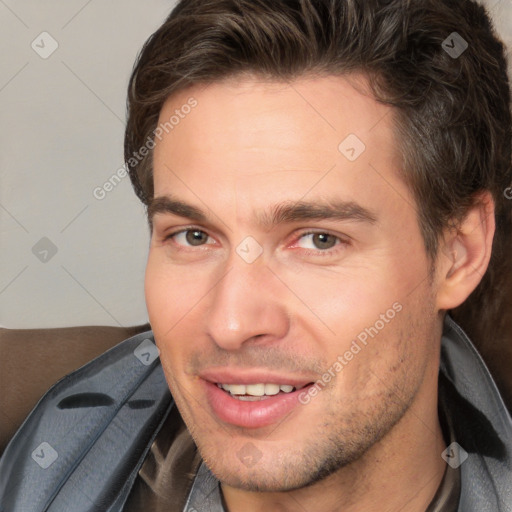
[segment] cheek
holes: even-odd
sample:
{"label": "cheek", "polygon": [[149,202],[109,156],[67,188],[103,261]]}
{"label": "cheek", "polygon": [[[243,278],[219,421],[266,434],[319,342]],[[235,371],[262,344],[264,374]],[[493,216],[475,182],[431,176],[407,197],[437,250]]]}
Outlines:
{"label": "cheek", "polygon": [[[337,392],[341,402],[345,402],[348,409],[369,411],[379,403],[383,401],[388,402],[390,409],[395,404],[409,402],[413,398],[420,386],[423,379],[427,360],[426,345],[423,341],[425,334],[425,324],[414,315],[412,317],[405,308],[381,330],[377,334],[369,335],[365,344],[357,343],[361,350],[344,367]],[[361,332],[369,333],[369,329]]]}
{"label": "cheek", "polygon": [[150,249],[145,276],[145,298],[150,322],[155,332],[169,332],[193,314],[195,306],[206,293],[205,279],[200,276],[193,270],[185,266],[179,267],[172,265],[167,261],[163,250]]}
{"label": "cheek", "polygon": [[162,270],[162,265],[158,263],[158,258],[154,255],[154,251],[150,250],[145,275],[145,295],[146,305],[151,325],[155,333],[161,330],[160,324],[174,314],[175,310],[172,307],[173,302],[176,302],[174,296],[176,292],[176,287],[172,285],[169,279],[170,275]]}
{"label": "cheek", "polygon": [[344,399],[351,397],[360,400],[378,395],[383,386],[396,384],[397,388],[411,389],[415,388],[424,371],[425,361],[431,359],[431,345],[430,340],[434,318],[431,294],[428,285],[419,286],[411,295],[410,289],[403,280],[390,280],[388,275],[374,275],[373,286],[369,286],[360,289],[346,280],[343,294],[338,293],[342,300],[333,302],[334,290],[329,289],[324,291],[328,298],[325,303],[322,318],[334,332],[329,343],[329,364],[340,377],[340,392]]}
{"label": "cheek", "polygon": [[[160,351],[160,356],[169,384],[172,384],[170,376],[175,375],[181,375],[185,362],[189,357],[191,351],[196,350],[201,339],[199,329],[202,324],[208,292],[211,288],[208,276],[203,272],[184,266],[179,267],[168,262],[163,251],[150,249],[145,276],[145,298],[149,319],[155,338],[156,343]],[[194,343],[189,342],[194,338]]]}
{"label": "cheek", "polygon": [[321,273],[308,274],[304,272],[298,276],[290,276],[286,280],[294,294],[289,294],[290,310],[302,311],[301,316],[323,328],[327,327],[331,338],[350,340],[361,332],[379,322],[378,329],[382,330],[380,317],[388,312],[385,325],[392,322],[396,312],[393,308],[394,303],[403,301],[404,294],[400,288],[400,281],[383,268],[359,265],[342,271],[328,271]]}

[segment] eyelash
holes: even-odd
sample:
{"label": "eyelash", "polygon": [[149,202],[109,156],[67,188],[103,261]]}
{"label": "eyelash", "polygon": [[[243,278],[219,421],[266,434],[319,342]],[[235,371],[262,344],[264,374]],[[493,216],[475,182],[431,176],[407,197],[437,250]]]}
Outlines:
{"label": "eyelash", "polygon": [[[349,241],[337,235],[335,235],[327,231],[313,231],[309,230],[299,234],[294,243],[294,245],[298,243],[299,240],[309,235],[322,234],[335,237],[337,242],[333,247],[325,250],[317,249],[301,249],[305,255],[312,255],[316,256],[323,255],[331,255],[343,249],[339,246],[345,247],[351,244]],[[202,229],[192,226],[190,226],[170,233],[164,237],[163,242],[171,240],[178,235],[190,231],[198,231],[210,237],[208,233]],[[191,246],[183,246],[179,244],[175,244],[182,250],[188,250],[201,249],[202,246],[193,247]]]}
{"label": "eyelash", "polygon": [[299,248],[305,255],[322,256],[330,256],[335,254],[350,244],[348,240],[327,231],[323,231],[319,230],[315,231],[310,231],[306,231],[299,234],[294,244],[295,245],[303,238],[310,235],[327,235],[335,238],[336,242],[334,246],[328,249],[323,250],[321,249],[309,249]]}

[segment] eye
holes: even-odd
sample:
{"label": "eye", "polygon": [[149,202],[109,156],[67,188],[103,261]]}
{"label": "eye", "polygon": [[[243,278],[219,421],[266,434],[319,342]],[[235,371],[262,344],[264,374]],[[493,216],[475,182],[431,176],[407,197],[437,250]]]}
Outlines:
{"label": "eye", "polygon": [[185,229],[168,235],[165,240],[173,239],[178,245],[193,247],[204,245],[209,241],[213,241],[212,237],[209,237],[207,233],[201,230],[197,229]]}
{"label": "eye", "polygon": [[325,251],[331,249],[337,245],[342,242],[340,238],[334,235],[328,233],[318,232],[313,232],[309,233],[305,233],[298,239],[297,246],[302,248],[312,250],[310,249]]}

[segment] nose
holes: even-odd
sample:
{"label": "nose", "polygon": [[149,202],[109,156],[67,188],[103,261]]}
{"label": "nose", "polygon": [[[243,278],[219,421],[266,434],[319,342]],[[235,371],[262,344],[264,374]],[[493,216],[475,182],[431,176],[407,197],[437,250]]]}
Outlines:
{"label": "nose", "polygon": [[289,328],[289,319],[283,302],[280,298],[282,294],[278,281],[262,260],[248,264],[235,253],[227,267],[227,271],[209,295],[210,300],[207,315],[207,332],[217,345],[226,350],[238,350],[243,344],[257,339],[261,342],[279,339],[285,336]]}

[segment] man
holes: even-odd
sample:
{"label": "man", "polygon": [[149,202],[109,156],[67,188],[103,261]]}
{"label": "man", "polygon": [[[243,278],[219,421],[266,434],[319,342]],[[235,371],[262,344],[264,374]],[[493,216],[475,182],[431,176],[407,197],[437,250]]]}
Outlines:
{"label": "man", "polygon": [[146,299],[152,331],[130,339],[57,384],[38,405],[8,447],[0,465],[3,510],[10,510],[369,511],[512,511],[512,422],[491,378],[468,338],[446,313],[463,304],[477,287],[487,286],[500,269],[510,243],[510,204],[502,194],[512,181],[510,96],[503,47],[493,34],[483,8],[471,1],[367,1],[183,0],[143,48],[129,85],[125,156],[137,194],[147,207],[151,238],[146,276]]}

